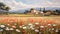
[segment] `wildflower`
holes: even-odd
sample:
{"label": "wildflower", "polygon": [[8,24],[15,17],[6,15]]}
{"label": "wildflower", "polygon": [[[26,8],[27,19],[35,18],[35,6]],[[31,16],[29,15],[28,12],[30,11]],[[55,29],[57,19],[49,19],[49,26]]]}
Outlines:
{"label": "wildflower", "polygon": [[24,27],[20,26],[18,27],[22,28]]}
{"label": "wildflower", "polygon": [[34,30],[36,28],[31,28],[31,30]]}
{"label": "wildflower", "polygon": [[0,25],[1,28],[4,28],[6,26],[4,25]]}
{"label": "wildflower", "polygon": [[53,26],[56,26],[56,24],[53,24]]}
{"label": "wildflower", "polygon": [[15,30],[12,28],[10,28],[10,30]]}
{"label": "wildflower", "polygon": [[31,26],[33,24],[29,23],[28,25]]}
{"label": "wildflower", "polygon": [[18,32],[20,32],[20,30],[18,29],[15,30]]}
{"label": "wildflower", "polygon": [[51,24],[48,24],[48,26],[51,26]]}
{"label": "wildflower", "polygon": [[9,26],[11,24],[6,24]]}
{"label": "wildflower", "polygon": [[7,26],[5,30],[9,30],[9,26],[8,28]]}
{"label": "wildflower", "polygon": [[0,32],[4,30],[2,29],[0,29]]}
{"label": "wildflower", "polygon": [[51,29],[48,30],[51,31]]}
{"label": "wildflower", "polygon": [[44,26],[40,26],[40,28],[44,28]]}
{"label": "wildflower", "polygon": [[30,26],[30,28],[33,28],[33,26]]}
{"label": "wildflower", "polygon": [[23,29],[22,32],[22,34],[28,34],[25,32],[27,31]]}
{"label": "wildflower", "polygon": [[54,28],[51,29],[54,30]]}
{"label": "wildflower", "polygon": [[39,30],[37,29],[35,29],[35,32],[39,32]]}
{"label": "wildflower", "polygon": [[23,29],[24,29],[28,28],[24,26]]}
{"label": "wildflower", "polygon": [[57,28],[55,32],[59,32]]}
{"label": "wildflower", "polygon": [[40,23],[35,23],[37,25]]}
{"label": "wildflower", "polygon": [[12,28],[16,28],[16,26],[12,26]]}

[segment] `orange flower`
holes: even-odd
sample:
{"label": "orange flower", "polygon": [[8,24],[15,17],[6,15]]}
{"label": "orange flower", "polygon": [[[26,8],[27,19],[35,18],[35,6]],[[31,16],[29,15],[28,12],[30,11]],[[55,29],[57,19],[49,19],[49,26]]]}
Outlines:
{"label": "orange flower", "polygon": [[35,20],[31,18],[30,17],[30,22],[33,23],[35,23]]}
{"label": "orange flower", "polygon": [[20,24],[21,27],[23,25],[23,21],[21,19]]}
{"label": "orange flower", "polygon": [[16,28],[16,26],[12,26],[12,28]]}

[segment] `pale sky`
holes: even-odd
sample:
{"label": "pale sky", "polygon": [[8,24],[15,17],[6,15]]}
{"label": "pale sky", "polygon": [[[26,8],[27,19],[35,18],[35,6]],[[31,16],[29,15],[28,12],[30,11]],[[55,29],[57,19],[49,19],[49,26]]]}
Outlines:
{"label": "pale sky", "polygon": [[60,7],[60,0],[0,0],[0,2],[2,2],[6,4],[7,6],[11,7],[11,10],[16,10],[28,8],[32,8],[41,7],[41,8],[46,7]]}

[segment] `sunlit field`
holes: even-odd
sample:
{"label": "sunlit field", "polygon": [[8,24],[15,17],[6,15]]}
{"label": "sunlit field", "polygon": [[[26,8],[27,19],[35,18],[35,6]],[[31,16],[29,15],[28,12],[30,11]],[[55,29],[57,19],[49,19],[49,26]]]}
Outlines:
{"label": "sunlit field", "polygon": [[0,34],[44,34],[42,33],[47,34],[58,34],[60,27],[60,16],[51,16],[53,15],[49,16],[44,16],[36,15],[32,15],[26,14],[28,15],[24,14],[10,14],[8,15],[0,15],[0,26],[1,30],[0,28]]}
{"label": "sunlit field", "polygon": [[44,16],[40,14],[35,15],[37,14],[11,14],[5,15],[7,14],[4,14],[0,15],[1,16],[7,16],[18,17],[60,17],[60,15],[54,15]]}

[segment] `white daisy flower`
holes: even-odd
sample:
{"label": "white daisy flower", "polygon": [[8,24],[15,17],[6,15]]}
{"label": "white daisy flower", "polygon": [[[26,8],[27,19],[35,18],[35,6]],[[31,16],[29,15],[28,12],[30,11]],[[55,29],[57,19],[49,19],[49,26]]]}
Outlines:
{"label": "white daisy flower", "polygon": [[36,28],[31,28],[31,30],[34,30]]}
{"label": "white daisy flower", "polygon": [[10,28],[10,30],[15,30],[12,28]]}
{"label": "white daisy flower", "polygon": [[4,30],[2,29],[0,29],[0,32]]}
{"label": "white daisy flower", "polygon": [[20,32],[20,30],[18,29],[15,30],[18,32]]}
{"label": "white daisy flower", "polygon": [[7,26],[5,30],[9,30],[9,26],[8,28]]}
{"label": "white daisy flower", "polygon": [[59,32],[57,28],[55,32]]}
{"label": "white daisy flower", "polygon": [[37,25],[40,23],[35,23]]}
{"label": "white daisy flower", "polygon": [[48,24],[48,26],[51,26],[51,24]]}
{"label": "white daisy flower", "polygon": [[24,27],[20,26],[18,27],[22,28]]}
{"label": "white daisy flower", "polygon": [[28,27],[24,26],[23,29],[26,29]]}
{"label": "white daisy flower", "polygon": [[51,29],[54,30],[54,28]]}
{"label": "white daisy flower", "polygon": [[30,26],[30,28],[33,28],[33,26]]}
{"label": "white daisy flower", "polygon": [[53,26],[56,26],[56,24],[53,24]]}
{"label": "white daisy flower", "polygon": [[40,26],[40,28],[44,28],[44,26]]}
{"label": "white daisy flower", "polygon": [[35,32],[39,32],[39,30],[37,29],[35,29]]}
{"label": "white daisy flower", "polygon": [[11,24],[6,24],[9,26]]}
{"label": "white daisy flower", "polygon": [[1,28],[4,28],[6,26],[4,25],[0,25]]}
{"label": "white daisy flower", "polygon": [[28,25],[31,26],[33,24],[29,23]]}

